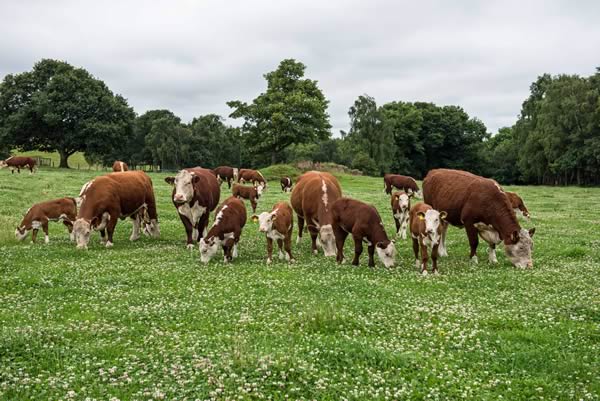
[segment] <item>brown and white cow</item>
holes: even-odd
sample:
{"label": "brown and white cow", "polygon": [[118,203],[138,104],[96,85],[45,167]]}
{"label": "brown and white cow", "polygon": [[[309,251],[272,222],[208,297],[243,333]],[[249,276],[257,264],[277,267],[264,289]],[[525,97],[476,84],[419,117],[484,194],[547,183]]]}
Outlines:
{"label": "brown and white cow", "polygon": [[332,225],[332,220],[331,205],[342,196],[342,191],[338,181],[333,175],[325,172],[313,171],[309,171],[301,176],[297,181],[296,185],[292,192],[291,199],[291,204],[298,217],[298,233],[297,244],[301,240],[305,222],[306,222],[311,237],[313,254],[317,254],[317,245],[322,246],[325,256],[336,256],[336,245]]}
{"label": "brown and white cow", "polygon": [[[413,249],[415,256],[415,261],[416,267],[421,269],[421,273],[427,275],[428,250],[431,252],[432,266],[432,272],[435,273],[438,271],[437,267],[438,249],[441,241],[444,222],[447,215],[446,211],[441,212],[432,208],[430,205],[423,203],[418,203],[411,208],[410,213],[410,228],[413,245]],[[419,249],[421,252],[421,259],[419,259]]]}
{"label": "brown and white cow", "polygon": [[[507,256],[513,265],[522,268],[529,268],[533,266],[532,255],[533,243],[532,239],[535,229],[525,230],[519,224],[508,198],[499,186],[492,180],[463,171],[446,169],[435,169],[428,172],[423,184],[424,201],[437,210],[443,210],[447,212],[446,222],[458,227],[465,227],[471,248],[470,256],[472,261],[477,262],[478,234],[491,246],[488,253],[490,263],[497,262],[495,250],[496,243],[504,242]],[[445,238],[447,227],[445,223],[439,247],[439,256],[446,256]]]}
{"label": "brown and white cow", "polygon": [[222,203],[217,210],[215,220],[207,235],[200,240],[199,246],[201,262],[207,263],[214,257],[220,245],[223,250],[225,263],[232,261],[232,259],[238,257],[238,245],[242,230],[245,225],[247,217],[245,206],[242,201],[232,195]]}
{"label": "brown and white cow", "polygon": [[384,174],[384,185],[385,191],[388,195],[392,193],[392,187],[394,187],[409,194],[414,194],[419,197],[422,197],[415,179],[409,176],[398,175],[392,174]]}
{"label": "brown and white cow", "polygon": [[242,184],[234,184],[232,190],[232,194],[239,199],[246,199],[250,201],[253,213],[256,213],[257,201],[260,197],[259,189],[254,187],[241,185]]}
{"label": "brown and white cow", "polygon": [[179,171],[175,177],[166,177],[164,181],[173,186],[172,197],[172,201],[184,226],[187,236],[187,247],[193,250],[194,242],[200,241],[200,238],[206,234],[210,214],[218,205],[220,198],[220,189],[215,175],[209,170],[201,168],[187,168]]}
{"label": "brown and white cow", "polygon": [[410,200],[412,193],[410,195],[405,192],[401,191],[397,191],[392,194],[391,201],[391,206],[395,223],[396,229],[396,235],[403,239],[407,239],[407,229],[409,220],[410,208],[411,203]]}
{"label": "brown and white cow", "polygon": [[514,192],[511,192],[505,191],[505,193],[509,200],[515,212],[516,213],[520,212],[525,218],[530,219],[530,214],[522,199],[519,195]]}
{"label": "brown and white cow", "polygon": [[237,178],[238,183],[243,183],[248,182],[252,183],[255,187],[262,186],[262,188],[266,190],[267,186],[267,182],[263,176],[258,170],[246,169],[240,169],[238,173],[238,180]]}
{"label": "brown and white cow", "polygon": [[[267,241],[267,264],[272,264],[273,240],[276,240],[279,248],[279,259],[285,259],[290,262],[295,262],[291,252],[291,239],[293,228],[293,212],[291,207],[286,201],[282,201],[275,204],[270,212],[264,212],[259,215],[259,231],[265,233]],[[285,254],[282,250],[285,249]]]}
{"label": "brown and white cow", "polygon": [[13,156],[5,160],[0,160],[0,169],[8,167],[14,175],[15,168],[19,174],[21,168],[29,168],[30,174],[34,173],[36,166],[36,160],[30,157],[17,156]]}
{"label": "brown and white cow", "polygon": [[28,235],[29,231],[32,231],[32,242],[36,241],[38,231],[41,227],[45,235],[45,243],[49,243],[48,226],[49,221],[58,221],[63,223],[67,228],[73,241],[73,224],[77,215],[76,198],[66,197],[38,203],[33,205],[26,213],[20,224],[15,231],[15,235],[18,240],[24,240]]}
{"label": "brown and white cow", "polygon": [[333,203],[331,208],[332,212],[332,225],[335,237],[337,250],[337,262],[342,263],[344,258],[343,251],[344,244],[348,234],[352,234],[355,246],[355,252],[352,264],[359,265],[359,258],[363,250],[363,242],[367,243],[369,260],[368,267],[375,267],[374,257],[375,249],[379,258],[386,267],[391,267],[395,264],[396,250],[393,242],[388,238],[381,218],[377,210],[372,206],[360,201],[348,198],[340,198]]}
{"label": "brown and white cow", "polygon": [[287,177],[282,177],[280,180],[281,187],[283,192],[291,192],[292,188],[292,182],[291,178],[286,176]]}
{"label": "brown and white cow", "polygon": [[122,172],[127,171],[129,170],[128,166],[125,162],[117,160],[117,161],[114,162],[112,168],[113,172]]}
{"label": "brown and white cow", "polygon": [[219,166],[213,170],[220,184],[224,181],[226,181],[228,185],[228,188],[231,188],[231,183],[238,180],[238,169],[233,167],[225,166]]}
{"label": "brown and white cow", "polygon": [[112,173],[98,177],[85,184],[80,194],[82,199],[80,208],[73,226],[73,234],[78,248],[87,249],[92,230],[100,231],[102,243],[109,247],[113,247],[113,234],[119,218],[123,219],[129,216],[133,221],[133,230],[130,237],[131,241],[138,240],[140,233],[140,225],[144,224],[143,232],[157,238],[160,234],[152,182],[148,175],[142,171],[128,171]]}

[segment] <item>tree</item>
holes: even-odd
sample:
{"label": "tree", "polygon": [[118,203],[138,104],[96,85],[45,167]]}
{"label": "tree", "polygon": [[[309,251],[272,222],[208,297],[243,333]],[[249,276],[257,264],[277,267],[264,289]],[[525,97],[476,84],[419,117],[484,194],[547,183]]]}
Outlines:
{"label": "tree", "polygon": [[263,75],[267,82],[267,90],[254,99],[250,105],[240,101],[231,101],[227,103],[233,110],[229,117],[236,118],[243,118],[242,134],[245,145],[250,151],[258,156],[269,155],[271,164],[277,163],[277,155],[292,144],[309,143],[328,138],[330,133],[329,117],[327,113],[328,102],[314,80],[304,79],[305,65],[292,59],[286,59],[281,62],[276,70]]}
{"label": "tree", "polygon": [[122,96],[113,94],[103,82],[95,78],[84,69],[76,68],[62,61],[44,59],[34,65],[32,71],[6,76],[0,86],[0,130],[3,143],[24,150],[58,151],[60,155],[60,167],[68,168],[68,157],[78,151],[94,154],[108,154],[129,135],[135,114]]}

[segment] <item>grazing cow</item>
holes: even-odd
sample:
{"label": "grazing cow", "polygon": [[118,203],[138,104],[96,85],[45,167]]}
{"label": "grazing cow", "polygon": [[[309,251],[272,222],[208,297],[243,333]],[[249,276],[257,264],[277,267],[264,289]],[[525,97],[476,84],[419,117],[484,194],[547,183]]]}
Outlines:
{"label": "grazing cow", "polygon": [[[259,215],[259,231],[266,234],[267,244],[267,264],[272,263],[273,240],[277,240],[279,251],[279,259],[286,259],[290,262],[294,262],[291,250],[291,239],[293,228],[293,212],[291,207],[286,201],[282,201],[275,204],[270,212],[264,212]],[[285,247],[285,255],[283,250]]]}
{"label": "grazing cow", "polygon": [[231,188],[231,182],[234,181],[234,182],[238,180],[238,169],[233,167],[225,166],[219,166],[213,170],[219,182],[219,186],[223,181],[226,181],[228,185],[228,188]]}
{"label": "grazing cow", "polygon": [[243,198],[249,200],[251,204],[253,213],[256,213],[257,201],[260,197],[259,189],[261,188],[260,186],[257,188],[251,187],[238,184],[234,184],[232,190],[232,194],[239,199]]}
{"label": "grazing cow", "polygon": [[49,243],[48,228],[49,221],[57,221],[61,222],[66,226],[73,240],[73,224],[77,215],[77,204],[75,198],[67,197],[34,204],[27,212],[21,222],[15,231],[15,235],[18,240],[24,240],[28,235],[29,231],[33,230],[32,235],[32,242],[36,242],[37,232],[41,227],[44,232],[45,236],[45,243]]}
{"label": "grazing cow", "polygon": [[[434,209],[430,205],[423,203],[417,203],[410,211],[410,228],[413,245],[413,249],[415,256],[415,265],[420,268],[423,275],[427,275],[428,249],[431,253],[431,257],[433,266],[431,271],[435,274],[438,270],[437,268],[438,248],[442,237],[443,223],[447,215],[444,211],[440,212]],[[421,251],[421,260],[419,260],[419,248]]]}
{"label": "grazing cow", "polygon": [[195,241],[199,241],[201,237],[205,235],[208,225],[210,212],[216,208],[220,199],[220,189],[216,178],[210,170],[199,168],[190,168],[179,171],[177,175],[173,177],[166,177],[164,181],[173,186],[172,197],[172,201],[184,226],[187,236],[187,248],[193,249]]}
{"label": "grazing cow", "polygon": [[77,244],[77,248],[87,249],[92,230],[100,231],[102,243],[109,247],[113,247],[113,234],[119,218],[123,219],[129,216],[133,221],[133,230],[129,240],[133,241],[139,238],[141,224],[144,224],[143,232],[157,238],[160,233],[152,182],[148,175],[142,171],[128,171],[113,173],[98,177],[84,185],[80,195],[82,199],[80,208],[73,226],[74,238]]}
{"label": "grazing cow", "polygon": [[117,161],[114,162],[112,168],[113,172],[122,172],[127,171],[129,170],[128,166],[125,162],[117,160]]}
{"label": "grazing cow", "polygon": [[4,160],[0,160],[0,169],[8,167],[14,175],[15,168],[20,175],[20,169],[25,167],[29,168],[31,174],[33,174],[36,167],[36,160],[30,157],[14,156]]}
{"label": "grazing cow", "polygon": [[389,240],[380,216],[376,209],[372,206],[360,201],[348,198],[340,198],[333,203],[331,208],[332,212],[332,225],[335,237],[337,249],[337,262],[340,263],[344,260],[343,249],[345,240],[348,234],[352,234],[355,247],[355,252],[352,264],[359,265],[359,258],[363,250],[363,241],[367,244],[369,260],[368,267],[375,267],[374,256],[375,250],[377,250],[377,255],[386,267],[392,267],[395,263],[396,250],[393,241]]}
{"label": "grazing cow", "polygon": [[267,183],[265,179],[261,173],[257,170],[247,169],[240,169],[238,173],[238,180],[237,178],[238,183],[251,182],[255,187],[261,185],[265,190],[267,187]]}
{"label": "grazing cow", "polygon": [[280,180],[281,187],[283,192],[291,192],[292,188],[292,182],[291,178],[286,176],[287,177],[282,177]]}
{"label": "grazing cow", "polygon": [[392,194],[391,201],[391,206],[396,227],[396,235],[403,239],[407,239],[407,233],[406,233],[409,220],[410,206],[410,198],[413,196],[401,191],[397,191]]}
{"label": "grazing cow", "polygon": [[530,218],[530,214],[521,197],[517,194],[513,192],[504,191],[509,200],[515,212],[516,213],[520,211],[524,217],[528,219]]}
{"label": "grazing cow", "polygon": [[325,172],[311,171],[304,174],[298,179],[295,187],[292,192],[291,200],[291,204],[298,217],[298,233],[297,244],[301,240],[305,221],[311,236],[313,253],[317,255],[317,246],[322,245],[325,256],[336,256],[336,245],[332,225],[332,220],[331,205],[342,196],[342,191],[338,181],[334,176]]}
{"label": "grazing cow", "polygon": [[208,263],[217,252],[220,245],[224,253],[224,263],[230,262],[234,258],[238,257],[238,245],[242,230],[245,225],[247,216],[245,207],[242,201],[231,195],[217,209],[215,221],[205,237],[201,239],[199,245],[201,262]]}
{"label": "grazing cow", "polygon": [[414,193],[416,196],[421,197],[421,192],[420,194],[419,188],[414,178],[407,176],[391,174],[384,174],[384,183],[385,191],[388,195],[392,193],[392,187],[394,187],[409,194]]}
{"label": "grazing cow", "polygon": [[[465,227],[470,245],[470,257],[476,264],[477,258],[478,234],[489,244],[490,248],[488,252],[489,261],[493,263],[497,262],[495,250],[496,243],[504,242],[507,256],[513,265],[522,268],[529,268],[533,266],[532,257],[533,243],[532,239],[535,229],[527,230],[521,228],[507,196],[494,181],[464,171],[444,169],[435,169],[428,172],[423,184],[424,201],[437,210],[443,210],[447,212],[446,222],[458,227]],[[445,237],[448,224],[444,224],[439,249],[440,256],[446,256]]]}

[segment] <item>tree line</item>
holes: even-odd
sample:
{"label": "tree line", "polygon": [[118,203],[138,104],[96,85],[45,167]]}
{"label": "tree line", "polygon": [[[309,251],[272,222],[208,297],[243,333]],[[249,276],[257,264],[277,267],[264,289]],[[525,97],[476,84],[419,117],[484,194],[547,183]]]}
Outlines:
{"label": "tree line", "polygon": [[185,123],[170,110],[153,110],[137,115],[123,96],[114,93],[100,80],[81,68],[76,68],[63,61],[44,59],[34,65],[31,71],[6,75],[0,84],[0,153],[8,154],[12,150],[57,151],[61,157],[60,167],[68,167],[67,158],[75,152],[82,151],[89,163],[109,165],[115,160],[122,160],[133,166],[151,165],[170,170],[196,165],[211,168],[221,165],[263,167],[272,164],[309,160],[342,164],[371,175],[393,172],[421,178],[432,168],[441,167],[463,169],[494,178],[506,184],[597,184],[600,165],[600,70],[589,78],[574,75],[540,76],[531,86],[531,94],[524,102],[516,123],[491,136],[482,121],[469,115],[458,105],[439,106],[432,103],[396,101],[378,105],[374,98],[366,94],[359,96],[349,108],[350,129],[332,137],[327,109],[329,103],[316,81],[305,77],[306,65],[292,59],[283,60],[275,70],[265,74],[266,90],[249,103],[238,100],[229,101],[230,117],[240,121],[240,127],[229,126],[218,114],[201,115]]}

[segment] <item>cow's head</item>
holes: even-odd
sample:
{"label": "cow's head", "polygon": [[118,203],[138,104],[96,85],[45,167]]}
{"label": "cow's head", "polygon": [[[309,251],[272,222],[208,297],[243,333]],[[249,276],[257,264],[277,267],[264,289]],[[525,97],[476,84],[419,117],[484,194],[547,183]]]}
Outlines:
{"label": "cow's head", "polygon": [[322,244],[323,251],[325,256],[336,256],[336,244],[334,232],[331,224],[327,224],[320,227],[319,231],[321,244]]}
{"label": "cow's head", "polygon": [[17,240],[22,241],[28,236],[29,230],[26,229],[26,226],[20,226],[22,227],[17,226],[15,232],[15,238],[16,236]]}
{"label": "cow's head", "polygon": [[72,233],[78,249],[87,249],[91,234],[92,230],[92,222],[85,220],[87,219],[79,218],[74,222],[73,227],[73,231]]}
{"label": "cow's head", "polygon": [[211,258],[215,256],[218,251],[218,249],[221,244],[221,240],[217,237],[213,237],[207,238],[202,238],[199,243],[200,257],[202,263],[208,263],[211,259]]}
{"label": "cow's head", "polygon": [[445,221],[447,214],[445,211],[440,212],[434,209],[430,209],[425,212],[426,213],[420,212],[417,213],[417,217],[425,223],[425,234],[431,241],[433,246],[439,244],[441,233],[440,225]]}
{"label": "cow's head", "polygon": [[535,227],[529,230],[521,229],[512,233],[508,244],[505,240],[506,255],[514,266],[521,268],[533,268],[533,263],[532,258],[533,242],[532,238],[535,232]]}
{"label": "cow's head", "polygon": [[4,160],[0,160],[0,169],[4,168],[8,166],[7,162]]}
{"label": "cow's head", "polygon": [[156,219],[152,219],[148,222],[144,221],[144,224],[143,233],[153,238],[159,238],[160,234],[160,229],[158,221]]}
{"label": "cow's head", "polygon": [[410,198],[408,194],[404,193],[396,193],[392,196],[394,196],[394,208],[395,210],[399,210],[403,212],[409,209],[410,207]]}
{"label": "cow's head", "polygon": [[377,254],[379,258],[385,267],[391,267],[395,265],[396,251],[394,241],[386,240],[385,241],[381,241],[376,244],[376,248]]}
{"label": "cow's head", "polygon": [[265,189],[265,185],[263,183],[259,183],[256,188],[257,192],[257,197],[260,197]]}
{"label": "cow's head", "polygon": [[265,233],[266,233],[270,232],[273,228],[273,223],[276,219],[276,213],[272,212],[263,212],[258,216],[259,224],[259,231]]}
{"label": "cow's head", "polygon": [[174,186],[175,190],[173,196],[173,202],[178,204],[182,204],[191,201],[194,195],[194,184],[199,181],[199,177],[193,174],[186,170],[182,170],[174,177],[166,177],[164,181],[173,186]]}

